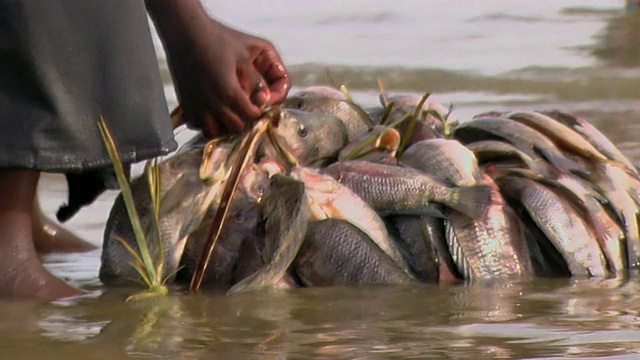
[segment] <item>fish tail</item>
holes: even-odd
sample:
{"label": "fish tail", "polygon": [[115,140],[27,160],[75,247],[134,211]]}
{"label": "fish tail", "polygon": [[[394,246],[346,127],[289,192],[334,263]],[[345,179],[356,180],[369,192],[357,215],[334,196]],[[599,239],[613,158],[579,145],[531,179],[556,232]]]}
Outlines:
{"label": "fish tail", "polygon": [[453,188],[449,200],[448,206],[474,219],[480,218],[485,210],[491,203],[491,194],[492,190],[490,186],[486,185],[477,185],[477,186]]}

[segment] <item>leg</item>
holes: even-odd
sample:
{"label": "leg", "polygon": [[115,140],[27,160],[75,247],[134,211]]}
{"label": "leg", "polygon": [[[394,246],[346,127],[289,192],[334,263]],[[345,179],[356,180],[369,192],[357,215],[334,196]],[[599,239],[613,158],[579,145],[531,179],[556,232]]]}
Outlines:
{"label": "leg", "polygon": [[35,248],[38,253],[65,252],[83,252],[95,250],[96,246],[84,240],[62,227],[56,222],[46,216],[41,210],[37,195],[34,201],[32,219],[32,226]]}
{"label": "leg", "polygon": [[17,169],[0,169],[0,297],[40,298],[46,300],[50,300],[75,295],[79,292],[48,272],[40,262],[35,249],[32,230],[32,221],[33,207],[39,174],[37,171]]}

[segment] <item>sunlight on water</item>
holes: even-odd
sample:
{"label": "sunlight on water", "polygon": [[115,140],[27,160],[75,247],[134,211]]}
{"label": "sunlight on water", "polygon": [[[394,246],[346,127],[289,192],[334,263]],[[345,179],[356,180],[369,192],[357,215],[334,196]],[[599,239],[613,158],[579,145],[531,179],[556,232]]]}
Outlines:
{"label": "sunlight on water", "polygon": [[[167,298],[126,304],[124,300],[134,289],[104,289],[97,278],[100,250],[84,254],[55,254],[45,257],[49,270],[89,292],[85,297],[46,304],[0,301],[0,359],[232,358],[247,359],[329,358],[333,359],[410,358],[520,358],[559,359],[563,358],[628,359],[640,357],[640,281],[635,278],[627,283],[570,279],[539,279],[531,282],[462,286],[426,286],[422,288],[319,288],[226,296],[204,292],[193,296],[175,288]],[[336,78],[348,85],[358,101],[370,106],[377,103],[376,79],[382,78],[390,92],[433,93],[434,100],[454,106],[454,114],[464,121],[484,111],[557,108],[585,117],[610,137],[633,161],[640,161],[640,54],[638,18],[623,13],[624,0],[491,0],[463,3],[437,0],[393,2],[356,0],[347,2],[327,1],[258,0],[246,3],[206,0],[210,12],[227,23],[269,38],[277,45],[290,68],[296,89],[312,84],[328,84],[326,70],[329,66]],[[98,246],[102,241],[102,230],[116,192],[107,192],[68,223],[69,228]],[[61,176],[45,176],[40,188],[44,211],[52,215],[66,199],[66,184]],[[162,50],[159,54],[169,107],[177,104]],[[193,134],[187,130],[177,135],[182,143]]]}

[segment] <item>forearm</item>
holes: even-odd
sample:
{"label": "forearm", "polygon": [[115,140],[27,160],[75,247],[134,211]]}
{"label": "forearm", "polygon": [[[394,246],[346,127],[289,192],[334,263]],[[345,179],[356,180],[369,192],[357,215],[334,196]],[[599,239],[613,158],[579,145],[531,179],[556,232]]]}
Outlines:
{"label": "forearm", "polygon": [[201,23],[206,22],[213,22],[203,6],[200,0],[145,0],[145,4],[148,12],[155,25],[161,39],[166,47],[173,48],[182,43],[202,29]]}

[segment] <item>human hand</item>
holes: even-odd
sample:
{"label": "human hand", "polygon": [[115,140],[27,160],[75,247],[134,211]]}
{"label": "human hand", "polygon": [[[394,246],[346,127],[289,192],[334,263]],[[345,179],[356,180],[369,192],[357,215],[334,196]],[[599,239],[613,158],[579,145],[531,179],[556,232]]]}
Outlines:
{"label": "human hand", "polygon": [[246,122],[260,117],[262,107],[278,103],[284,100],[290,87],[290,83],[287,71],[275,47],[268,41],[230,28],[212,19],[203,11],[193,12],[190,16],[179,20],[175,16],[169,17],[169,21],[162,21],[168,17],[156,16],[156,23],[163,39],[175,87],[183,113],[183,120],[189,127],[201,129],[206,137],[214,137],[229,132],[241,132]]}

